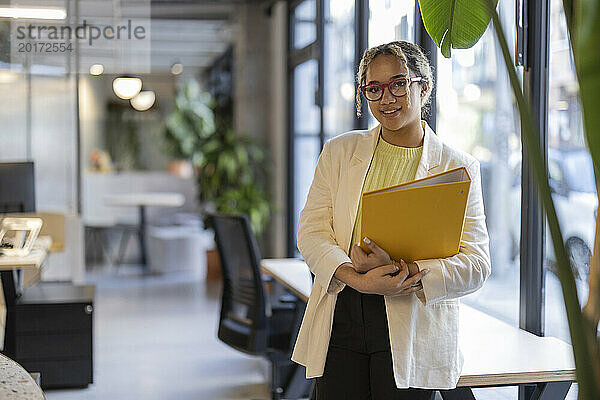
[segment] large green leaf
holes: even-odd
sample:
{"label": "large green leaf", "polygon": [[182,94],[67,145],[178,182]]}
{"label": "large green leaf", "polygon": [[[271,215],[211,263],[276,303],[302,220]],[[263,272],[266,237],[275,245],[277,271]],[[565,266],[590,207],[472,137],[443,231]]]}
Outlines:
{"label": "large green leaf", "polygon": [[[420,0],[419,3],[424,26],[431,37],[440,48],[442,53],[447,58],[451,57],[451,48],[462,49],[469,48],[475,45],[479,39],[484,33],[491,19],[491,12],[488,0]],[[494,9],[498,0],[494,0]]]}
{"label": "large green leaf", "polygon": [[571,37],[573,44],[573,50],[580,90],[580,96],[583,112],[585,131],[588,145],[595,169],[596,180],[600,180],[600,112],[598,112],[600,105],[600,53],[598,49],[598,41],[600,37],[600,2],[596,0],[574,1],[575,13],[573,22],[576,26],[570,27]]}

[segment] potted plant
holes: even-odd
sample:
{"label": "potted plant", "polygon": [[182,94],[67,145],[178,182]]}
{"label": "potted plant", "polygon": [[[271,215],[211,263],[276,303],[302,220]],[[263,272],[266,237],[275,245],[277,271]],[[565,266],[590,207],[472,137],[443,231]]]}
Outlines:
{"label": "potted plant", "polygon": [[[165,137],[167,149],[174,157],[187,160],[192,163],[196,174],[201,212],[243,213],[248,215],[254,234],[259,237],[263,233],[270,215],[271,207],[265,187],[264,153],[256,141],[233,130],[230,119],[219,114],[219,106],[208,93],[201,91],[197,82],[191,81],[179,88],[174,112],[167,118]],[[215,249],[207,251],[208,278],[220,276],[219,269],[216,264],[218,257]],[[209,228],[205,219],[205,226]]]}
{"label": "potted plant", "polygon": [[192,163],[201,156],[201,146],[216,130],[214,114],[212,110],[213,100],[209,94],[202,91],[196,81],[192,80],[178,87],[174,110],[167,118],[164,139],[164,150],[175,159],[174,163]]}

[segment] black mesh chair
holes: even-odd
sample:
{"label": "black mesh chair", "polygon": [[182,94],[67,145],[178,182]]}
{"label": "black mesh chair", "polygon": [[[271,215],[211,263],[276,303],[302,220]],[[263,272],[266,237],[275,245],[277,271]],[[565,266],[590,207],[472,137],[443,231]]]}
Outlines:
{"label": "black mesh chair", "polygon": [[306,381],[304,368],[292,362],[290,358],[305,307],[304,303],[292,295],[274,296],[267,295],[260,267],[260,257],[258,248],[247,217],[243,215],[212,214],[208,217],[214,232],[221,263],[223,282],[222,301],[218,332],[218,338],[233,348],[248,354],[266,357],[272,364],[271,390],[273,399],[308,397],[311,382]]}

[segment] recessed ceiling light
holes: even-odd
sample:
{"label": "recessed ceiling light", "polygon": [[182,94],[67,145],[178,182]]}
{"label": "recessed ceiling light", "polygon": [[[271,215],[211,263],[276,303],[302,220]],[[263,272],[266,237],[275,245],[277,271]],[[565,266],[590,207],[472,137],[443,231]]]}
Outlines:
{"label": "recessed ceiling light", "polygon": [[104,68],[102,64],[95,64],[90,67],[90,74],[95,76],[100,75],[104,72]]}
{"label": "recessed ceiling light", "polygon": [[183,69],[183,65],[180,63],[176,63],[172,65],[171,69],[171,73],[174,75],[178,75],[182,73]]}

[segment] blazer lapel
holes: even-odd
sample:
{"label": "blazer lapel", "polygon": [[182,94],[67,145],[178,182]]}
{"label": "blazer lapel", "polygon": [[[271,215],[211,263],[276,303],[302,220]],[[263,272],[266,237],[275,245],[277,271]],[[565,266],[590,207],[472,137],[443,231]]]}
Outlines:
{"label": "blazer lapel", "polygon": [[380,125],[377,126],[365,133],[365,134],[358,143],[350,161],[345,188],[347,202],[346,213],[346,220],[349,224],[343,237],[344,241],[342,249],[346,250],[349,249],[358,206],[364,182],[375,148],[379,134]]}
{"label": "blazer lapel", "polygon": [[424,138],[422,156],[416,171],[415,179],[420,179],[432,174],[431,170],[437,167],[441,164],[442,146],[443,146],[441,141],[425,121],[421,121],[425,133]]}

